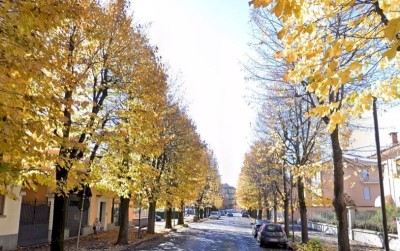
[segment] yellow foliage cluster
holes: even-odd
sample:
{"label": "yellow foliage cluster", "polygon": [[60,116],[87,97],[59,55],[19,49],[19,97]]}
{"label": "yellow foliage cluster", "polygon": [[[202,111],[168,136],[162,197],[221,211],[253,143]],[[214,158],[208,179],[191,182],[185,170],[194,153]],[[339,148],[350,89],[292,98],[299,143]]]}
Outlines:
{"label": "yellow foliage cluster", "polygon": [[[194,190],[189,199],[194,200],[210,172],[208,157],[193,124],[185,113],[178,114],[168,101],[168,76],[154,46],[150,45],[141,27],[137,25],[127,11],[127,1],[117,0],[102,2],[91,0],[76,1],[38,0],[34,1],[0,1],[0,109],[0,194],[8,194],[12,185],[34,188],[41,184],[55,186],[57,193],[66,194],[81,184],[89,184],[103,191],[110,191],[116,195],[125,197],[151,189],[154,184],[162,184],[160,191],[165,191],[167,187],[174,187],[173,193],[184,195],[183,190]],[[168,154],[168,171],[164,172],[162,181],[157,180],[161,171],[155,163]],[[188,177],[192,169],[196,175]]]}
{"label": "yellow foliage cluster", "polygon": [[[376,1],[366,1],[342,0],[333,2],[328,0],[313,1],[309,0],[273,0],[269,1],[253,1],[254,7],[266,7],[282,22],[283,28],[276,34],[283,44],[283,50],[275,53],[275,57],[284,58],[289,66],[289,71],[284,77],[284,81],[296,84],[303,83],[307,91],[314,94],[318,99],[314,109],[308,115],[324,117],[329,118],[328,131],[332,132],[338,125],[343,125],[349,115],[360,115],[364,111],[370,109],[373,97],[381,97],[386,101],[400,97],[400,92],[398,74],[400,68],[398,51],[400,47],[400,26],[399,1],[394,0]],[[347,95],[343,105],[340,98]],[[339,103],[339,107],[331,105],[335,103]]]}
{"label": "yellow foliage cluster", "polygon": [[277,186],[281,186],[282,166],[282,161],[274,155],[273,147],[260,141],[256,141],[252,146],[249,152],[245,156],[239,179],[237,191],[237,202],[242,208],[253,209],[262,208],[269,203],[274,195],[277,196]]}

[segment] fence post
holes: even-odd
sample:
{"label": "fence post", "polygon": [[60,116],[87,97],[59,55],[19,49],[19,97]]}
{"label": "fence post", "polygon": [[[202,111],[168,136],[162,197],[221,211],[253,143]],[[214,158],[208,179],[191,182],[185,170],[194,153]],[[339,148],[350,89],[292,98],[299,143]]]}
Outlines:
{"label": "fence post", "polygon": [[54,206],[54,194],[49,194],[48,197],[48,205],[50,206],[49,213],[49,218],[48,235],[48,239],[49,243],[51,241],[52,229],[53,218]]}
{"label": "fence post", "polygon": [[348,217],[349,235],[350,240],[354,240],[354,235],[353,231],[355,224],[355,207],[353,206],[347,206]]}
{"label": "fence post", "polygon": [[398,238],[400,241],[400,217],[396,217],[396,224],[397,228]]}

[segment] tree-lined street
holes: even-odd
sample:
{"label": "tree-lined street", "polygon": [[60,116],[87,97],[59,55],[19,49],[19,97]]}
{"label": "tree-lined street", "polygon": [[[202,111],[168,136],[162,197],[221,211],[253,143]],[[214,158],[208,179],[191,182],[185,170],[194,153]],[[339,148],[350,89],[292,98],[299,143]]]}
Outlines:
{"label": "tree-lined street", "polygon": [[[400,0],[232,0],[228,1],[146,0],[0,0],[0,251],[39,245],[52,251],[79,250],[81,240],[90,246],[98,239],[101,245],[93,248],[140,250],[261,250],[264,244],[277,243],[286,248],[288,239],[293,238],[290,248],[297,250],[330,250],[349,251],[357,240],[388,250],[400,248],[400,232],[397,225],[400,213],[400,143],[398,139],[400,108]],[[353,148],[353,142],[364,141],[354,135],[363,130],[374,134],[374,143]],[[163,27],[154,35],[150,24],[137,17],[152,16]],[[387,109],[394,111],[392,127],[388,122],[380,124],[379,117]],[[380,127],[389,127],[390,143],[381,144]],[[260,245],[251,234],[251,223],[258,220]],[[184,91],[190,85],[190,98],[199,93],[202,101],[194,106]],[[253,120],[245,121],[250,114],[239,103],[256,112]],[[193,215],[193,221],[185,228],[186,215]],[[160,228],[170,232],[161,238]],[[290,226],[295,224],[296,233],[291,232]],[[335,236],[327,238],[325,230]]]}
{"label": "tree-lined street", "polygon": [[253,220],[248,218],[244,218],[240,216],[230,217],[224,216],[217,220],[209,220],[199,223],[190,223],[188,228],[180,228],[180,231],[168,234],[168,235],[155,241],[146,242],[130,250],[154,250],[158,251],[165,250],[183,250],[200,251],[204,250],[217,251],[221,250],[222,251],[241,250],[245,251],[260,250],[277,250],[272,248],[260,248],[259,244],[251,234],[251,223]]}

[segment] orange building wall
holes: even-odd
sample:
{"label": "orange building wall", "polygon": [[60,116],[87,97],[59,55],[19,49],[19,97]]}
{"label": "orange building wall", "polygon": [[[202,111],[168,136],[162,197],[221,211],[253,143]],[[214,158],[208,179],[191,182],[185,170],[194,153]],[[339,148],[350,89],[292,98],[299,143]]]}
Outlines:
{"label": "orange building wall", "polygon": [[[378,171],[376,169],[364,167],[347,167],[343,169],[345,178],[344,183],[344,192],[351,197],[357,207],[374,207],[375,200],[379,195],[379,183],[369,182],[361,182],[361,170],[366,169],[369,173],[370,181],[377,180],[378,175]],[[323,196],[333,199],[334,195],[333,170],[327,170],[322,173],[322,186]],[[371,200],[364,200],[364,187],[370,187]]]}

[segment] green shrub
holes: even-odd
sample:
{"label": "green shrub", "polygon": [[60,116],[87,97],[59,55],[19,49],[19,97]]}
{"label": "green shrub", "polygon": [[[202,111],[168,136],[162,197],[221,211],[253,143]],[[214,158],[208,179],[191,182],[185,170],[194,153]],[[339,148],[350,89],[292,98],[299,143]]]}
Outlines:
{"label": "green shrub", "polygon": [[300,244],[296,245],[296,250],[301,251],[321,251],[323,250],[323,246],[320,240],[315,238],[314,239],[310,239],[306,244]]}
{"label": "green shrub", "polygon": [[321,212],[314,215],[314,217],[310,218],[309,221],[323,223],[331,224],[336,225],[336,217],[335,212],[332,212],[329,211],[325,212]]}
{"label": "green shrub", "polygon": [[[376,211],[356,212],[355,223],[355,228],[365,229],[375,231],[382,232],[383,230],[382,219],[382,215],[379,207]],[[397,234],[396,217],[400,217],[400,208],[397,208],[389,203],[386,207],[386,214],[387,218],[388,232],[393,234]]]}

